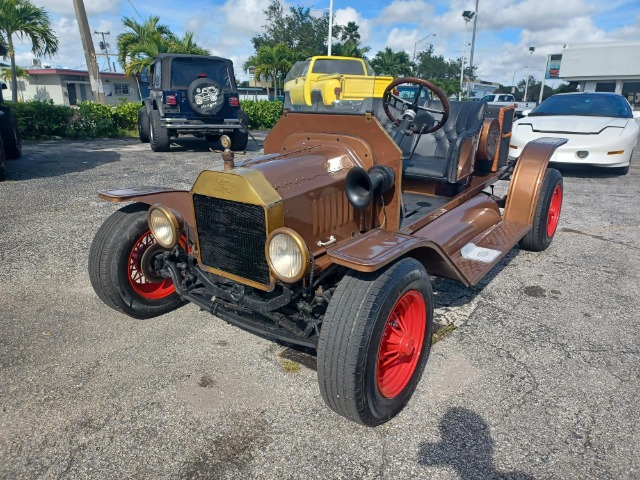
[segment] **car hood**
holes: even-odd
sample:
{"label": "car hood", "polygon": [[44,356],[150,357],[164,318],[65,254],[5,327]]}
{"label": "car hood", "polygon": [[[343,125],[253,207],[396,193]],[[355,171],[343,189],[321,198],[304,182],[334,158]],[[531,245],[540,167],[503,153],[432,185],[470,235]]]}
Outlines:
{"label": "car hood", "polygon": [[560,133],[596,134],[608,127],[625,128],[629,120],[625,118],[586,116],[531,116],[519,120],[517,124],[524,125],[529,124],[535,132]]}

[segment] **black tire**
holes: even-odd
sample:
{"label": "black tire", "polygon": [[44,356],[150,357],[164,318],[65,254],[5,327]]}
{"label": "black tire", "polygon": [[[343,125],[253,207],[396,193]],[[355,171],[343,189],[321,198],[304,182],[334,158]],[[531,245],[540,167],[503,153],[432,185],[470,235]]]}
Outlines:
{"label": "black tire", "polygon": [[204,135],[204,136],[207,141],[210,142],[216,142],[220,140],[221,135],[207,134]]}
{"label": "black tire", "polygon": [[187,90],[187,101],[193,112],[202,116],[211,116],[218,113],[224,104],[225,97],[222,89],[219,84],[212,80],[206,77],[204,78],[198,78],[191,83]]}
{"label": "black tire", "polygon": [[17,123],[14,112],[10,109],[4,109],[5,114],[0,121],[0,134],[2,138],[4,146],[5,158],[8,160],[15,160],[20,158],[22,151],[21,138],[18,130]]}
{"label": "black tire", "polygon": [[170,137],[168,131],[168,129],[161,124],[161,118],[159,112],[156,110],[152,110],[150,116],[150,143],[151,149],[155,152],[166,152],[170,150]]}
{"label": "black tire", "polygon": [[[4,148],[2,140],[2,138],[0,135],[0,181],[1,181],[5,180],[6,176],[5,163],[4,164],[5,159]],[[2,117],[0,113],[0,122]]]}
{"label": "black tire", "polygon": [[[416,388],[429,355],[433,325],[433,294],[428,274],[419,262],[410,258],[405,258],[380,271],[371,273],[350,272],[340,282],[331,300],[324,318],[318,344],[318,380],[321,393],[328,406],[338,414],[363,425],[375,426],[390,420],[404,408]],[[390,315],[407,295],[424,300],[425,323],[420,341],[421,347],[417,354],[415,366],[405,375],[407,383],[399,386],[399,390],[390,397],[383,394],[378,383],[378,359],[382,341],[387,333],[387,323],[391,321]],[[421,321],[417,319],[416,324],[422,325]]]}
{"label": "black tire", "polygon": [[138,111],[138,129],[140,141],[143,143],[150,143],[150,119],[145,107],[141,107]]}
{"label": "black tire", "polygon": [[[542,251],[548,248],[554,237],[557,230],[557,226],[561,211],[563,190],[563,178],[559,171],[555,169],[547,169],[543,181],[534,214],[533,226],[529,232],[520,240],[519,245],[521,249],[532,251]],[[557,188],[559,189],[559,199],[554,194]],[[552,202],[555,203],[552,209]],[[560,202],[556,206],[555,202]]]}
{"label": "black tire", "polygon": [[[142,270],[149,272],[150,267],[142,266],[143,253],[151,249],[162,251],[149,231],[147,220],[148,205],[140,203],[128,205],[115,212],[105,221],[96,234],[89,251],[88,271],[91,283],[98,297],[107,305],[115,310],[138,319],[145,319],[164,314],[183,304],[182,300],[173,290],[171,280],[150,279],[142,274]],[[148,291],[143,294],[139,291],[144,288]],[[153,291],[158,298],[154,298]]]}
{"label": "black tire", "polygon": [[245,151],[248,143],[248,131],[241,129],[235,129],[230,136],[231,142],[231,151]]}

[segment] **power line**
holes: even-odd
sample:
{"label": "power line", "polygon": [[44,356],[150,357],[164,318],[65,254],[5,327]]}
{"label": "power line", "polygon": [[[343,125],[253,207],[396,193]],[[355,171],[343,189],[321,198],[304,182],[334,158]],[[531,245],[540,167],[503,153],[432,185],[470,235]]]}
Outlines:
{"label": "power line", "polygon": [[131,1],[132,0],[128,0],[128,2],[134,10],[138,16],[141,20],[145,20],[144,19],[140,13],[138,11],[134,5]]}

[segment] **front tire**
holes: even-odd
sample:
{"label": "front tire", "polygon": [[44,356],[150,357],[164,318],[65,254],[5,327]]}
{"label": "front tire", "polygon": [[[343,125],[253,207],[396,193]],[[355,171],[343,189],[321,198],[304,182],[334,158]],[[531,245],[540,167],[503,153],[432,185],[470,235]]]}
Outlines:
{"label": "front tire", "polygon": [[98,230],[90,248],[88,269],[91,283],[98,297],[107,305],[113,309],[139,319],[151,318],[169,312],[184,303],[175,292],[172,280],[159,277],[155,278],[148,278],[149,272],[153,272],[152,263],[153,255],[162,251],[149,230],[147,219],[148,205],[138,203],[125,206],[111,215]]}
{"label": "front tire", "polygon": [[237,129],[230,135],[231,143],[231,150],[236,151],[245,151],[248,143],[248,132],[243,129]]}
{"label": "front tire", "polygon": [[419,262],[406,257],[381,271],[370,273],[350,272],[340,282],[331,300],[324,318],[318,345],[318,379],[321,393],[328,406],[338,414],[363,425],[375,426],[390,420],[402,410],[413,394],[429,356],[433,323],[433,294],[428,274]]}
{"label": "front tire", "polygon": [[522,249],[532,251],[543,251],[550,245],[555,235],[561,211],[563,195],[563,178],[559,171],[555,169],[547,169],[545,174],[534,214],[533,226],[529,232],[520,240],[519,245]]}
{"label": "front tire", "polygon": [[138,111],[138,129],[140,141],[143,143],[150,143],[150,119],[145,107],[141,107]]}
{"label": "front tire", "polygon": [[155,152],[167,152],[170,148],[170,137],[168,131],[168,129],[161,124],[161,118],[159,112],[156,110],[152,110],[150,114],[150,143],[151,149]]}

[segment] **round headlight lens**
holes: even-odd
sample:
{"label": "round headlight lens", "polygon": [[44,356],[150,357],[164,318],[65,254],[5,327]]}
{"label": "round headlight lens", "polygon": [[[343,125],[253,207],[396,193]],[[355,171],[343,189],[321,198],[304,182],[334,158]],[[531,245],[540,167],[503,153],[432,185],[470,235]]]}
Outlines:
{"label": "round headlight lens", "polygon": [[282,233],[278,233],[271,238],[268,249],[270,263],[272,268],[277,275],[283,279],[295,281],[302,271],[305,264],[303,253],[297,242],[289,235]]}
{"label": "round headlight lens", "polygon": [[168,208],[152,206],[148,213],[148,218],[149,228],[160,245],[165,248],[172,248],[177,243],[179,231],[179,223],[171,211]]}

